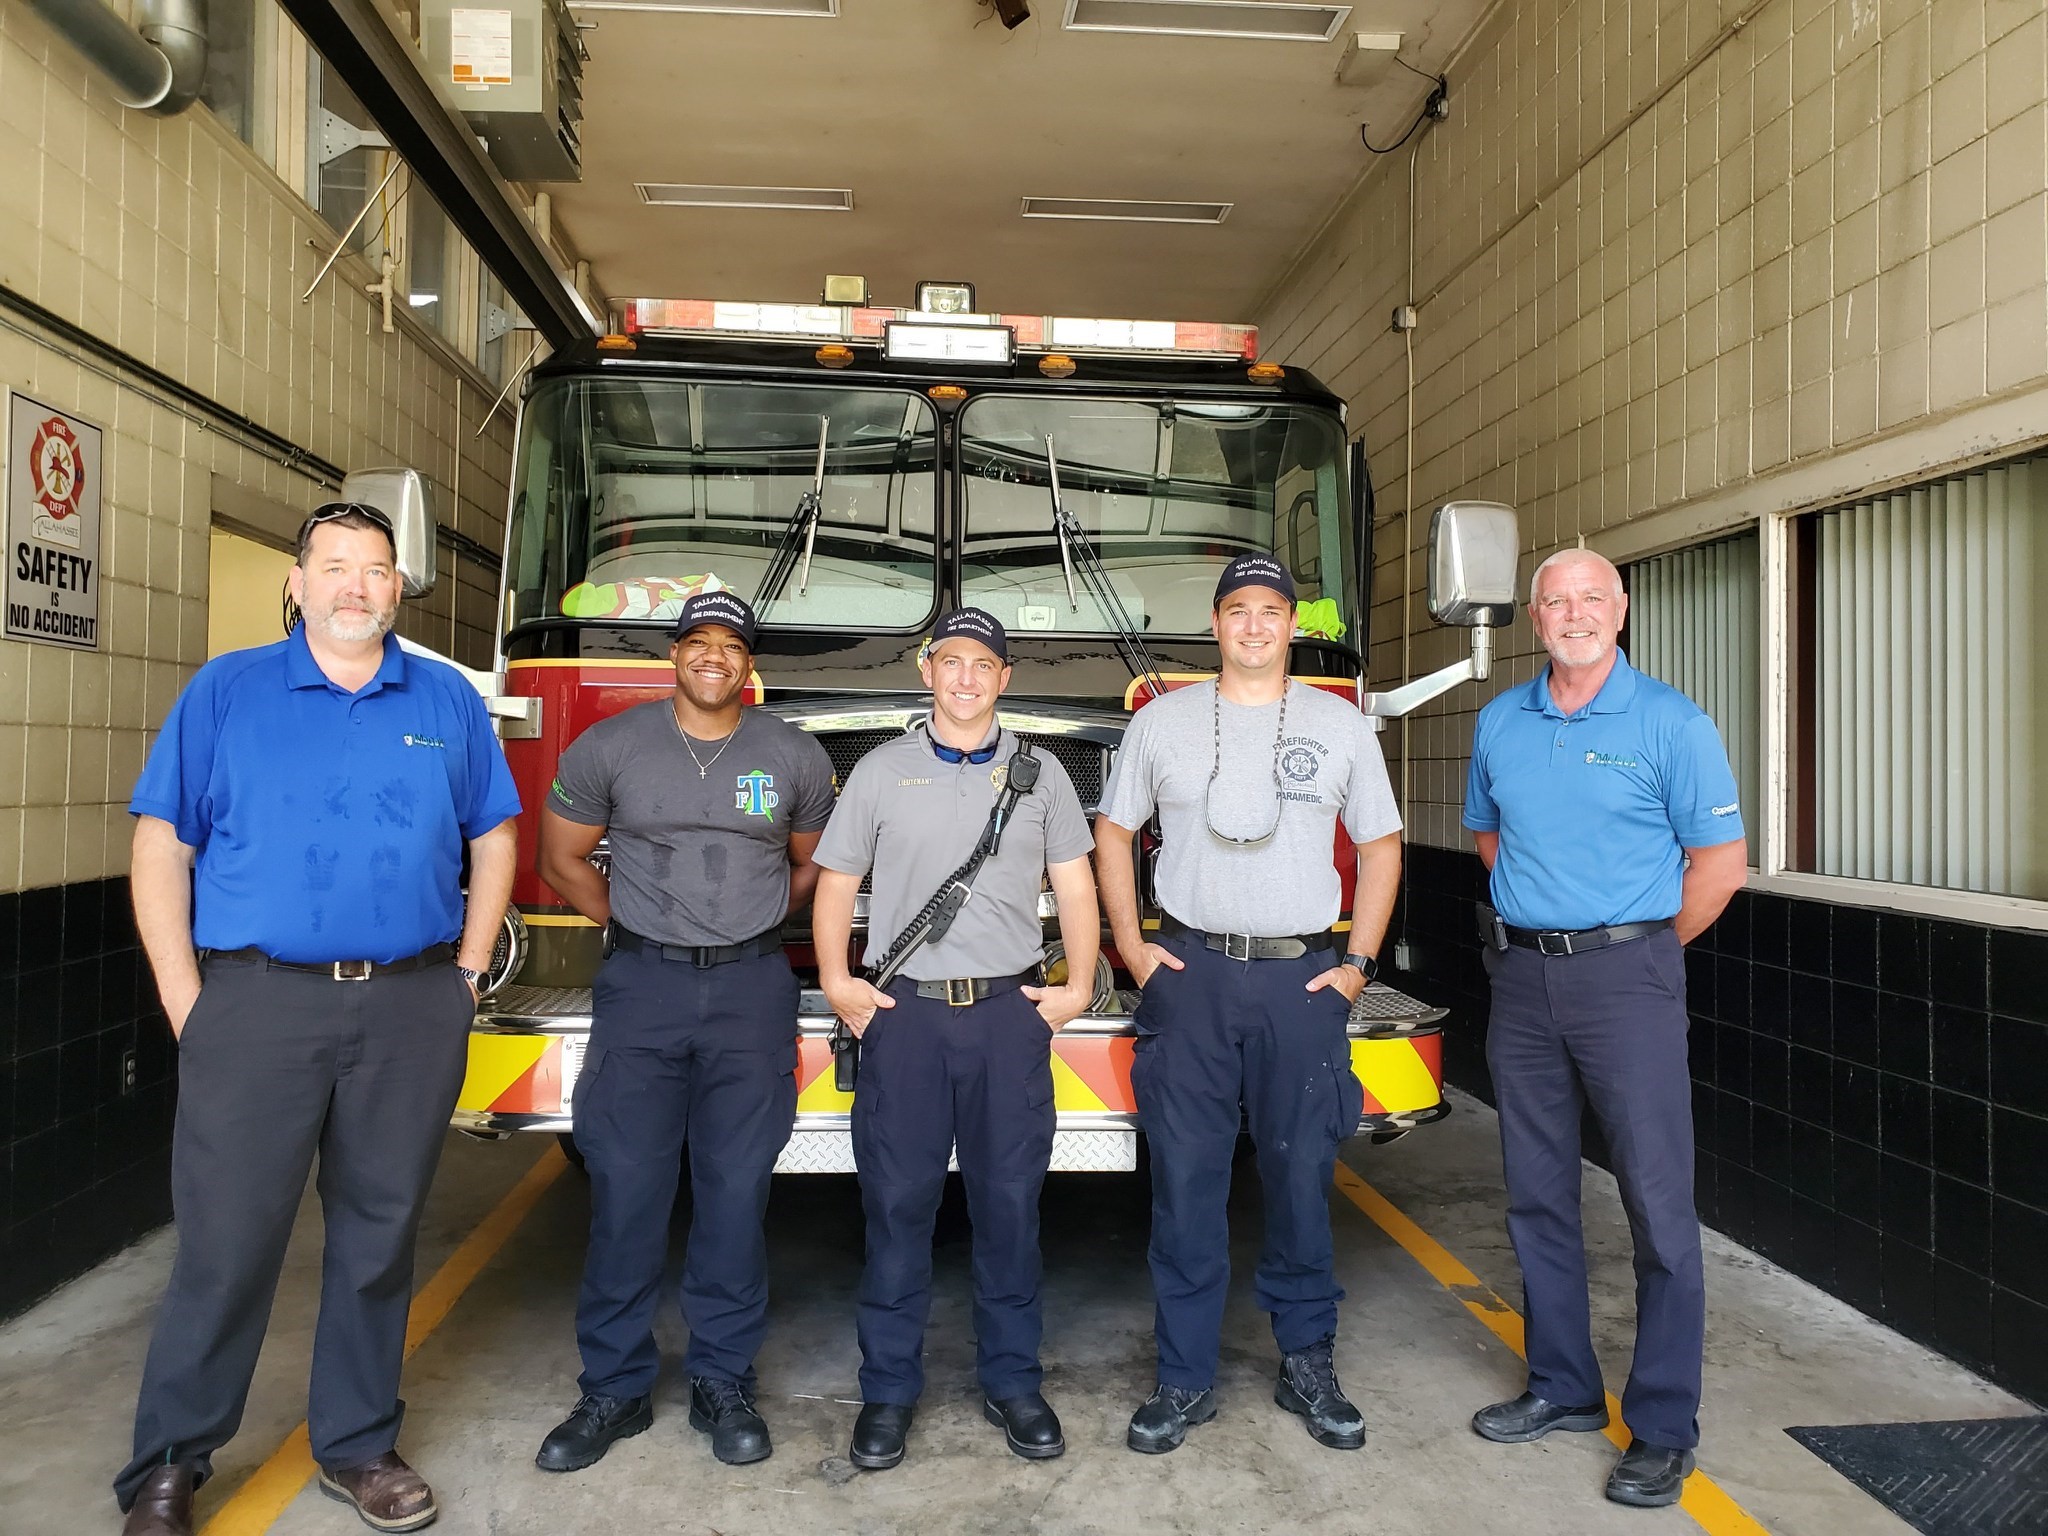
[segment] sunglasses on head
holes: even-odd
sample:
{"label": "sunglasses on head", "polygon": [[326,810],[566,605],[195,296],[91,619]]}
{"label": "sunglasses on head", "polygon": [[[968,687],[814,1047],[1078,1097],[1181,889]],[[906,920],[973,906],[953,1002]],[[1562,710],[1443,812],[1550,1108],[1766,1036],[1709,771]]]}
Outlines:
{"label": "sunglasses on head", "polygon": [[395,540],[394,526],[389,516],[376,507],[363,503],[335,502],[317,507],[306,519],[301,531],[302,536],[316,526],[352,514],[367,518]]}

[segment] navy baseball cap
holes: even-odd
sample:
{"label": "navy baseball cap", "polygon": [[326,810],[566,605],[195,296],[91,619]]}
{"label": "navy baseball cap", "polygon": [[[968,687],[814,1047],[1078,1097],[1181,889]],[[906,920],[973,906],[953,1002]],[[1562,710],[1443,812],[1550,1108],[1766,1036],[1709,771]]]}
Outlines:
{"label": "navy baseball cap", "polygon": [[1292,575],[1285,566],[1272,556],[1261,554],[1246,554],[1233,559],[1220,575],[1211,607],[1219,607],[1226,596],[1245,587],[1258,587],[1277,591],[1290,603],[1296,602],[1296,589]]}
{"label": "navy baseball cap", "polygon": [[723,625],[737,633],[751,652],[755,647],[756,616],[751,606],[732,591],[720,589],[695,593],[686,599],[677,614],[672,637],[679,639],[692,629],[707,624]]}
{"label": "navy baseball cap", "polygon": [[954,638],[966,638],[981,644],[1007,665],[1007,635],[1003,625],[986,611],[973,607],[963,607],[942,615],[934,627],[922,654],[927,656],[945,641]]}

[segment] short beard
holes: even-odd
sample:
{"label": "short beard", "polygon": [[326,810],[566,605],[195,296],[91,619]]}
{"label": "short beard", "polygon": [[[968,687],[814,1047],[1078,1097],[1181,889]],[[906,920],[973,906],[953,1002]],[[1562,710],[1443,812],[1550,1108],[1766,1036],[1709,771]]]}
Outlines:
{"label": "short beard", "polygon": [[394,626],[396,605],[385,611],[331,608],[323,612],[304,614],[308,623],[319,630],[327,638],[339,642],[355,644],[381,639]]}

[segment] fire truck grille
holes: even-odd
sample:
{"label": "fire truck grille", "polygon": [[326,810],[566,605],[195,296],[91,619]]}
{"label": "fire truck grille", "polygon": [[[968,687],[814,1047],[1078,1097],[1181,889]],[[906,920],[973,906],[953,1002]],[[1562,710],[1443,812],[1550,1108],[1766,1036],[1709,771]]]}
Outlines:
{"label": "fire truck grille", "polygon": [[[1069,737],[1025,733],[1025,739],[1036,749],[1057,760],[1067,773],[1084,808],[1093,809],[1099,801],[1104,787],[1108,752],[1099,742]],[[901,734],[893,729],[865,729],[820,734],[820,739],[842,786],[853,768],[869,751]]]}

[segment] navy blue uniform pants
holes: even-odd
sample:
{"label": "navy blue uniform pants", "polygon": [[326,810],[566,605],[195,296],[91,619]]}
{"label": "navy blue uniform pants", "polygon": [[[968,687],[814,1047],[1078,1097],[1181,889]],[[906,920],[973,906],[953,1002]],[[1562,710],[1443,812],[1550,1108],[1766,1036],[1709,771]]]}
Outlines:
{"label": "navy blue uniform pants", "polygon": [[693,1205],[681,1281],[682,1311],[690,1336],[684,1362],[687,1375],[753,1383],[753,1361],[764,1334],[768,1292],[764,1221],[775,1162],[793,1131],[798,984],[781,952],[709,967],[664,958],[657,952],[620,950],[606,960],[595,983],[592,1040],[574,1092],[574,1133],[591,1179],[592,1225],[577,1309],[582,1391],[617,1397],[645,1396],[655,1384],[659,1359],[653,1331],[683,1153],[687,1146]]}
{"label": "navy blue uniform pants", "polygon": [[463,1078],[474,999],[451,963],[349,983],[245,960],[210,958],[178,1046],[179,1095],[173,1141],[172,1194],[179,1248],[149,1348],[136,1415],[132,1460],[115,1481],[116,1496],[126,1509],[152,1468],[173,1462],[194,1464],[203,1482],[213,1455],[238,1429],[294,1222],[316,1154],[324,1230],[320,1299],[309,1383],[308,1419],[313,1457],[329,1469],[356,1466],[394,1448],[405,1407],[398,1397],[420,1215]]}
{"label": "navy blue uniform pants", "polygon": [[1159,1382],[1195,1391],[1214,1385],[1229,1270],[1228,1198],[1237,1135],[1247,1125],[1255,1145],[1264,1203],[1265,1232],[1254,1288],[1284,1354],[1334,1335],[1343,1291],[1336,1281],[1328,1199],[1338,1144],[1357,1130],[1364,1092],[1350,1068],[1346,998],[1334,987],[1311,993],[1304,986],[1336,958],[1328,948],[1296,960],[1232,960],[1192,938],[1177,935],[1162,944],[1185,963],[1179,972],[1162,964],[1147,982],[1135,1020],[1139,1031],[1132,1074],[1141,1124],[1148,1139],[1153,1191],[1150,1267],[1155,1289]]}
{"label": "navy blue uniform pants", "polygon": [[1485,953],[1493,991],[1487,1052],[1497,1100],[1509,1210],[1508,1229],[1524,1280],[1529,1390],[1552,1402],[1576,1407],[1601,1402],[1604,1388],[1591,1337],[1587,1269],[1581,1219],[1581,1124],[1589,1104],[1605,1137],[1633,1237],[1638,1336],[1621,1408],[1635,1437],[1665,1447],[1696,1447],[1704,1326],[1704,1288],[1700,1231],[1694,1201],[1694,1151],[1682,948],[1670,931],[1577,956],[1551,957],[1518,947]]}
{"label": "navy blue uniform pants", "polygon": [[1055,1128],[1050,1032],[1033,1003],[1016,989],[961,1008],[916,996],[914,984],[900,978],[887,989],[897,1006],[877,1012],[863,1037],[860,1075],[852,1115],[852,1136],[866,1222],[866,1259],[857,1306],[861,1396],[866,1403],[914,1404],[923,1389],[922,1345],[930,1307],[933,1231],[951,1154],[957,1154],[972,1227],[973,1314],[980,1385],[991,1400],[1038,1392],[1041,1382],[1039,1199],[1051,1156]]}

